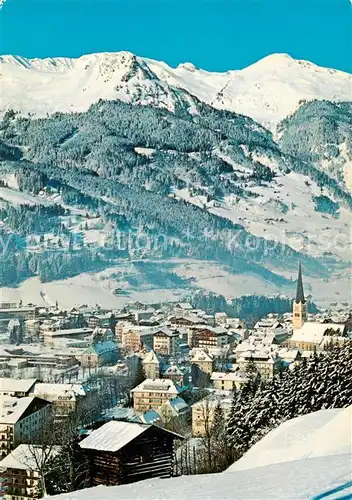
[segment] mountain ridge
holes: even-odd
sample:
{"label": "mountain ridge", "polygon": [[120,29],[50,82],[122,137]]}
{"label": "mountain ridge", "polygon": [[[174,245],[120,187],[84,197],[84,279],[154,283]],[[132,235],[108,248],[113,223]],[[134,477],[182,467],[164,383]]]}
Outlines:
{"label": "mountain ridge", "polygon": [[29,59],[19,56],[5,55],[0,58],[2,69],[2,113],[11,108],[24,114],[33,113],[38,117],[57,112],[87,111],[89,106],[100,99],[118,99],[136,104],[160,106],[173,112],[175,105],[175,91],[185,92],[218,109],[224,109],[249,116],[274,132],[278,122],[294,112],[301,100],[324,99],[335,101],[350,100],[352,85],[351,75],[338,70],[320,67],[308,61],[294,59],[289,54],[272,54],[241,70],[229,70],[225,72],[211,72],[201,69],[188,62],[179,64],[176,68],[170,67],[167,63],[137,56],[127,51],[86,54],[78,58],[63,58]]}

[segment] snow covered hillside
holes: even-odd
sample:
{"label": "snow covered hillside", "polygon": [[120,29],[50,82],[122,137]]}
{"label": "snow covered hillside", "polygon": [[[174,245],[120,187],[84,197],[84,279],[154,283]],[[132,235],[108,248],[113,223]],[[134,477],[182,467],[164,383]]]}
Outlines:
{"label": "snow covered hillside", "polygon": [[336,455],[349,455],[352,451],[352,406],[342,409],[334,409],[322,410],[292,419],[280,425],[252,447],[241,459],[230,467],[228,471],[237,471],[266,466],[273,464],[318,457]]}
{"label": "snow covered hillside", "polygon": [[307,61],[296,60],[286,54],[273,54],[244,69],[217,73],[200,70],[189,63],[181,64],[175,69],[162,62],[140,58],[128,52],[86,54],[78,59],[62,58],[40,59],[28,59],[11,55],[1,57],[1,112],[11,108],[24,114],[31,113],[41,116],[57,112],[85,111],[93,103],[101,99],[119,99],[136,104],[150,104],[173,110],[180,98],[188,100],[192,109],[193,103],[187,93],[179,93],[175,88],[186,90],[203,101],[217,108],[226,109],[249,116],[264,125],[274,130],[278,122],[295,110],[301,100],[324,99],[335,101],[351,100],[351,75],[340,71],[320,67]]}
{"label": "snow covered hillside", "polygon": [[169,479],[150,480],[139,483],[115,487],[98,487],[53,497],[62,500],[130,499],[153,500],[159,499],[172,500],[181,498],[198,499],[226,499],[230,500],[265,499],[290,500],[328,498],[332,500],[340,498],[351,498],[351,407],[339,410],[323,410],[288,421],[272,431],[258,443],[238,462],[221,474],[186,476]]}

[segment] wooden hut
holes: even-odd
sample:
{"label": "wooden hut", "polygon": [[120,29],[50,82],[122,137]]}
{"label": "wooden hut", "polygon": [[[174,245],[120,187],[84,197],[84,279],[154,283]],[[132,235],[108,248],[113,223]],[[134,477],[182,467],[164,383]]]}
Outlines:
{"label": "wooden hut", "polygon": [[182,436],[153,425],[119,421],[111,421],[94,431],[87,437],[80,442],[80,446],[89,459],[91,486],[101,485],[117,485],[130,483],[151,478],[166,478],[172,476],[173,471],[174,439],[183,439]]}

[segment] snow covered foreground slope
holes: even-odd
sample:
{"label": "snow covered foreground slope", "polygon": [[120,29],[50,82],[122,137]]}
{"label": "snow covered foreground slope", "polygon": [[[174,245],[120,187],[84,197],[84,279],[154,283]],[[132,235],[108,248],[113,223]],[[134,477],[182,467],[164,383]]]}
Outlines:
{"label": "snow covered foreground slope", "polygon": [[85,111],[93,103],[100,99],[120,99],[128,102],[157,105],[173,110],[179,99],[173,88],[184,89],[204,101],[218,108],[231,110],[251,117],[269,128],[274,129],[278,122],[296,109],[300,100],[325,99],[336,101],[350,100],[352,89],[351,75],[340,71],[320,67],[307,61],[296,60],[286,54],[273,54],[244,69],[217,73],[197,69],[190,63],[181,64],[176,68],[169,67],[166,63],[140,58],[128,52],[85,55],[77,59],[63,58],[41,59],[29,59],[13,56],[4,56],[0,58],[2,68],[0,80],[1,96],[1,112],[11,108],[26,114],[31,113],[41,116],[55,112]]}
{"label": "snow covered foreground slope", "polygon": [[63,500],[137,499],[150,500],[203,499],[245,500],[262,499],[293,500],[326,498],[330,500],[346,498],[351,498],[352,492],[351,477],[352,473],[351,454],[351,407],[343,410],[324,410],[294,419],[283,424],[269,434],[249,451],[242,459],[222,474],[191,476],[160,480],[150,480],[118,487],[99,487],[54,497]]}
{"label": "snow covered foreground slope", "polygon": [[284,423],[272,431],[255,445],[238,461],[230,467],[228,471],[237,471],[279,463],[325,456],[351,454],[352,450],[352,406],[344,409],[336,409],[322,410],[292,419]]}

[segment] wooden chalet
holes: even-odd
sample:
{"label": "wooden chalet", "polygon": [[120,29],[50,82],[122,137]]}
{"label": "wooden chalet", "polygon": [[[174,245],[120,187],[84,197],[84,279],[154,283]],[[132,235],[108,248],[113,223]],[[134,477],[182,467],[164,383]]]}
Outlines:
{"label": "wooden chalet", "polygon": [[174,439],[183,439],[182,436],[153,425],[119,421],[111,421],[94,431],[87,437],[81,441],[80,446],[89,460],[91,486],[102,485],[108,486],[126,484],[151,478],[165,478],[173,476]]}

